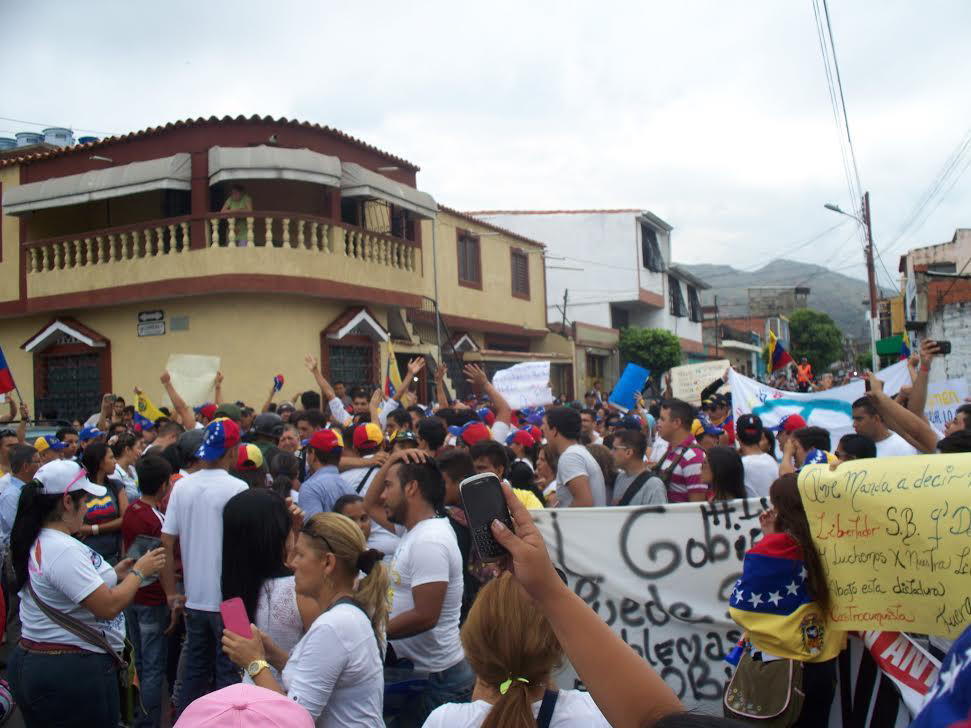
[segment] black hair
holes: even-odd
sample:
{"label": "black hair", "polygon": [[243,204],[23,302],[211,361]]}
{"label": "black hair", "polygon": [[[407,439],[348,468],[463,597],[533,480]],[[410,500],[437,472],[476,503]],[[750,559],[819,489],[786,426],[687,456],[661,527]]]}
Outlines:
{"label": "black hair", "polygon": [[422,498],[428,502],[436,512],[441,512],[443,507],[445,488],[442,474],[435,462],[431,460],[413,463],[409,462],[402,462],[398,472],[399,482],[402,487],[412,481],[416,481]]}
{"label": "black hair", "polygon": [[291,528],[291,520],[284,500],[277,494],[265,488],[251,488],[232,497],[226,504],[223,511],[222,576],[221,584],[223,599],[241,597],[251,621],[255,622],[260,590],[267,579],[282,577],[291,574],[285,565],[287,538]]}
{"label": "black hair", "polygon": [[875,416],[880,414],[869,397],[864,396],[856,400],[852,404],[852,409],[863,409],[868,415]]}
{"label": "black hair", "polygon": [[71,427],[61,427],[55,433],[58,440],[63,441],[68,434],[78,436],[79,432],[75,428]]}
{"label": "black hair", "polygon": [[108,446],[102,442],[95,442],[85,446],[81,456],[80,463],[87,472],[89,478],[94,482],[101,465],[109,450]]}
{"label": "black hair", "polygon": [[[18,503],[17,512],[10,536],[10,545],[11,559],[15,574],[15,590],[19,592],[28,582],[28,566],[29,552],[44,525],[56,519],[61,512],[63,494],[44,494],[40,483],[35,480],[23,486]],[[69,493],[75,508],[79,507],[83,499],[88,496],[87,491],[77,490]]]}
{"label": "black hair", "polygon": [[354,503],[363,502],[363,498],[359,495],[355,493],[341,495],[335,502],[333,508],[333,512],[344,515],[344,509],[349,505]]}
{"label": "black hair", "polygon": [[449,478],[457,484],[463,480],[475,474],[474,462],[468,451],[458,448],[452,448],[441,454],[437,459],[437,464],[440,472],[447,474]]}
{"label": "black hair", "polygon": [[126,402],[123,396],[116,396],[114,402],[114,403],[118,403],[119,402],[123,404],[127,403]]}
{"label": "black hair", "polygon": [[135,467],[138,478],[139,488],[144,495],[155,496],[167,482],[173,471],[172,465],[162,456],[150,453],[136,460]]}
{"label": "black hair", "polygon": [[752,446],[756,446],[760,443],[764,428],[761,424],[761,420],[753,420],[752,427],[745,429],[739,429],[736,425],[736,437],[741,445]]}
{"label": "black hair", "polygon": [[387,420],[394,423],[400,429],[411,429],[412,425],[412,420],[408,411],[401,407],[399,407],[388,413]]}
{"label": "black hair", "polygon": [[11,447],[9,451],[9,463],[11,473],[15,474],[21,470],[25,465],[29,465],[37,451],[34,446],[18,444]]}
{"label": "black hair", "polygon": [[546,411],[544,416],[549,427],[557,430],[559,434],[568,440],[579,440],[581,432],[581,421],[580,412],[573,408],[564,406],[554,407]]}
{"label": "black hair", "polygon": [[953,433],[940,440],[937,444],[937,448],[941,454],[962,453],[971,452],[971,429],[964,429]]}
{"label": "black hair", "polygon": [[307,449],[312,451],[319,462],[325,465],[338,465],[342,456],[343,448],[335,448],[334,450],[328,451],[322,450],[308,445]]}
{"label": "black hair", "polygon": [[413,413],[417,413],[421,419],[419,420],[424,419],[427,415],[424,409],[420,405],[415,404],[408,407],[406,412]]}
{"label": "black hair", "polygon": [[838,446],[848,455],[855,459],[867,459],[876,457],[876,446],[873,440],[863,435],[851,433],[843,436],[840,440]]}
{"label": "black hair", "polygon": [[761,446],[761,438],[764,437],[770,446],[770,452],[774,453],[776,448],[776,438],[774,433],[770,429],[763,428],[760,438],[759,443]]}
{"label": "black hair", "polygon": [[418,430],[416,434],[423,440],[432,451],[436,451],[444,445],[447,435],[447,431],[445,423],[442,419],[436,416],[430,416],[423,419],[418,425]]}
{"label": "black hair", "polygon": [[158,436],[163,437],[173,435],[181,435],[186,429],[180,424],[170,420],[170,421],[165,422],[158,426]]}
{"label": "black hair", "polygon": [[126,448],[134,447],[137,441],[135,435],[126,431],[118,436],[116,441],[110,446],[112,452],[116,458],[120,457]]}
{"label": "black hair", "polygon": [[611,448],[619,443],[624,447],[632,449],[637,459],[642,459],[646,453],[647,445],[646,437],[642,431],[638,430],[621,429],[612,434]]}
{"label": "black hair", "polygon": [[955,417],[959,414],[963,414],[965,418],[965,429],[971,429],[971,404],[963,404],[956,408],[955,413]]}
{"label": "black hair", "polygon": [[317,409],[306,409],[295,413],[291,416],[290,423],[296,425],[301,421],[307,421],[310,426],[315,429],[323,428],[327,422],[327,418],[321,410]]}
{"label": "black hair", "polygon": [[[180,450],[177,443],[173,443],[161,451],[160,456],[168,462],[171,468],[172,472],[176,472],[185,467],[191,463],[186,463]],[[156,452],[158,448],[153,448],[150,454]]]}
{"label": "black hair", "polygon": [[580,410],[580,414],[582,415],[586,414],[592,417],[596,422],[597,416],[596,410],[589,408],[585,408]]}
{"label": "black hair", "polygon": [[500,477],[505,477],[509,467],[509,460],[505,446],[494,440],[489,439],[478,442],[470,448],[469,454],[473,461],[482,458],[486,459],[496,468],[500,471]]}
{"label": "black hair", "polygon": [[244,482],[252,489],[266,489],[267,483],[267,473],[265,465],[260,465],[258,468],[245,470],[241,470],[234,467],[229,470],[229,474],[238,479]]}
{"label": "black hair", "polygon": [[808,426],[794,431],[792,435],[806,451],[814,448],[823,451],[829,451],[831,448],[831,439],[829,431],[823,428],[816,426]]}
{"label": "black hair", "polygon": [[304,410],[320,410],[321,406],[321,397],[319,393],[315,391],[310,390],[300,393],[300,401]]}
{"label": "black hair", "polygon": [[743,464],[740,456],[734,448],[726,446],[713,446],[706,451],[706,458],[712,473],[712,488],[715,500],[727,500],[745,497],[744,476]]}
{"label": "black hair", "polygon": [[269,472],[272,479],[271,489],[283,497],[289,497],[292,489],[292,480],[299,477],[300,471],[300,460],[292,453],[280,451],[271,459]]}
{"label": "black hair", "polygon": [[690,430],[695,416],[695,408],[687,402],[677,399],[666,399],[661,404],[661,410],[665,409],[669,410],[671,419],[680,421],[682,428]]}
{"label": "black hair", "polygon": [[349,395],[351,399],[370,399],[366,389],[362,386],[354,386],[350,391]]}
{"label": "black hair", "polygon": [[436,416],[441,419],[449,426],[461,427],[471,421],[478,421],[478,418],[474,411],[466,409],[442,408],[436,412]]}

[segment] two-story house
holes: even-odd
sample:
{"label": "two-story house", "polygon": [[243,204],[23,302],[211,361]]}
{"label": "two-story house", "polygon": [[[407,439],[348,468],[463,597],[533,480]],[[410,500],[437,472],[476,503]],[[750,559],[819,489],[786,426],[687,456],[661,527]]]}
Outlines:
{"label": "two-story house", "polygon": [[470,213],[475,217],[544,242],[547,247],[547,313],[550,323],[573,337],[577,348],[577,380],[588,388],[598,381],[608,390],[619,376],[618,330],[630,326],[666,329],[679,337],[686,361],[704,358],[700,293],[708,284],[672,263],[671,226],[656,215],[640,209],[609,210],[513,211],[483,211]]}
{"label": "two-story house", "polygon": [[[96,411],[102,392],[158,391],[158,377],[171,353],[220,356],[225,397],[259,402],[276,373],[286,374],[287,394],[313,385],[301,362],[308,351],[318,355],[330,379],[373,387],[383,381],[389,340],[401,361],[420,353],[435,356],[457,343],[491,352],[482,359],[510,364],[544,355],[566,361],[565,355],[544,351],[547,339],[543,246],[533,240],[443,208],[417,185],[418,166],[334,129],[285,119],[229,117],[190,120],[64,148],[12,149],[0,155],[0,341],[23,396],[40,414],[66,419]],[[252,206],[234,202],[222,212],[235,187]],[[425,378],[418,387],[427,401]]]}

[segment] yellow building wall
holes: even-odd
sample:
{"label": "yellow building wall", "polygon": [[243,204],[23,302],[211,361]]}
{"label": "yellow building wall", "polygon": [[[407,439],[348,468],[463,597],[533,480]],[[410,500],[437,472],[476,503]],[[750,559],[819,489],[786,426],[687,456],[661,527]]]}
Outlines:
{"label": "yellow building wall", "polygon": [[[436,236],[439,300],[439,306],[442,314],[459,316],[520,326],[529,329],[543,329],[547,327],[542,249],[478,224],[440,210],[436,223]],[[457,228],[480,235],[482,290],[462,286],[458,284]],[[527,251],[529,263],[530,299],[526,300],[512,296],[511,247]],[[432,221],[423,221],[422,243],[429,257],[425,272],[428,279],[432,277],[431,263]]]}
{"label": "yellow building wall", "polygon": [[[13,300],[19,298],[19,219],[13,216],[1,215],[0,220],[0,237],[2,237],[2,252],[0,252],[0,302]],[[19,166],[0,168],[0,186],[3,192],[7,192],[15,187],[19,186],[20,173]],[[4,324],[0,321],[0,331],[3,331]]]}
{"label": "yellow building wall", "polygon": [[[226,401],[242,400],[257,408],[264,402],[275,374],[283,373],[286,383],[277,401],[290,398],[294,393],[317,388],[303,361],[306,352],[320,357],[320,333],[348,307],[347,303],[291,296],[241,295],[222,295],[157,301],[147,303],[65,313],[111,341],[112,390],[130,400],[135,386],[141,386],[155,403],[161,402],[163,393],[159,378],[171,353],[219,356],[224,376],[223,394]],[[33,403],[33,355],[21,350],[21,345],[52,319],[49,314],[0,321],[0,342],[21,392],[28,403]],[[160,309],[164,311],[167,330],[165,336],[137,337],[137,315],[140,310]],[[171,319],[176,316],[188,316],[188,331],[171,331]],[[388,324],[384,308],[372,306],[371,310],[382,327]]]}

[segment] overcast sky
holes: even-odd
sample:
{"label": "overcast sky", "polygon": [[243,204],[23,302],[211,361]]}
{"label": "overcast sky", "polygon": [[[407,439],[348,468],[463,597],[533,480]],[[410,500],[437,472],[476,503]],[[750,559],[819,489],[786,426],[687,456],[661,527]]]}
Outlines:
{"label": "overcast sky", "polygon": [[[845,181],[810,0],[643,2],[618,3],[294,2],[64,2],[28,3],[0,0],[0,62],[5,79],[0,116],[95,131],[122,133],[188,117],[256,113],[299,118],[336,127],[420,165],[419,186],[445,204],[461,209],[539,209],[637,207],[650,210],[674,225],[674,258],[681,262],[727,263],[754,268],[840,221],[822,203],[854,208]],[[971,1],[831,0],[830,11],[862,182],[870,190],[877,249],[885,249],[971,124],[971,53],[967,51]],[[896,276],[897,255],[910,247],[950,240],[956,227],[971,226],[971,173],[961,178],[923,227],[884,253],[885,266]],[[863,277],[862,256],[849,223],[790,256]],[[0,119],[0,134],[34,128]]]}

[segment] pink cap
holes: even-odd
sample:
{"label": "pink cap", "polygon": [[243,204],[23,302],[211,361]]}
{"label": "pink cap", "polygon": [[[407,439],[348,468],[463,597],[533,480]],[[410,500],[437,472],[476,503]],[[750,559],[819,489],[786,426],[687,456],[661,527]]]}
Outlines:
{"label": "pink cap", "polygon": [[248,684],[236,684],[211,693],[196,700],[185,709],[173,728],[264,728],[268,727],[291,728],[314,728],[314,722],[309,713],[300,705],[286,696],[264,688]]}

